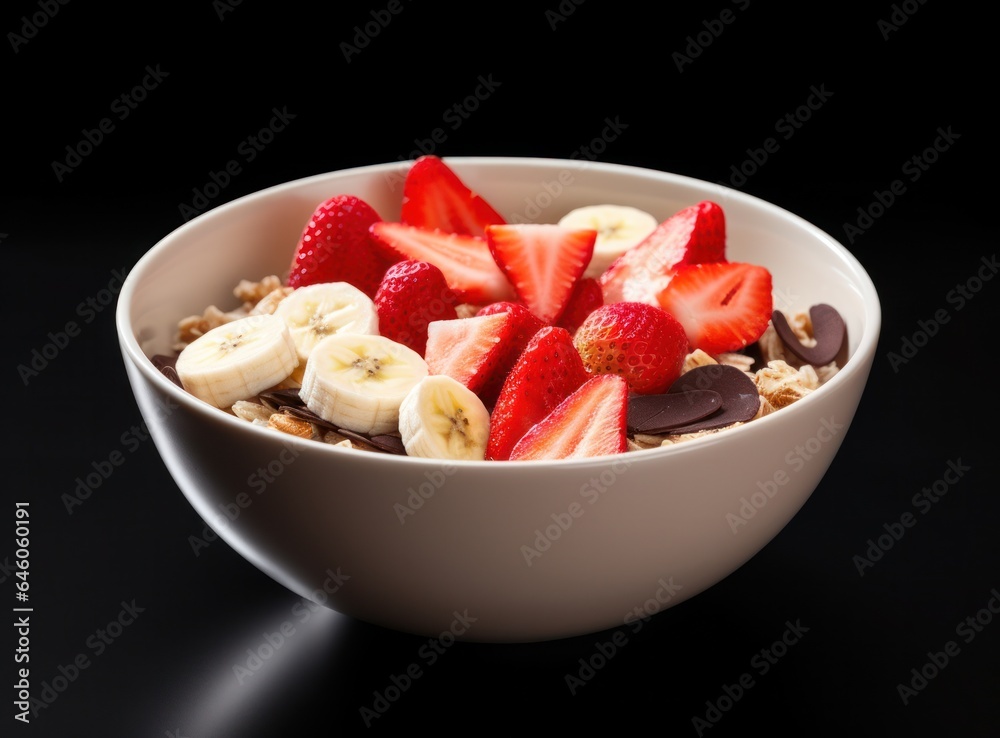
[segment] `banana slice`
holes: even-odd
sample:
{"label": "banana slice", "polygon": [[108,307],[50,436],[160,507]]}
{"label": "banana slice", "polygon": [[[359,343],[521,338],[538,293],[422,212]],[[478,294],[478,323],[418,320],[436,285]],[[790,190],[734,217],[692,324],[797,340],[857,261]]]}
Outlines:
{"label": "banana slice", "polygon": [[607,269],[615,259],[630,248],[645,239],[659,224],[656,218],[649,213],[634,207],[608,204],[581,207],[571,211],[562,217],[558,225],[571,228],[585,228],[597,230],[598,234],[591,261],[584,273],[585,277],[597,277]]}
{"label": "banana slice", "polygon": [[288,324],[301,361],[305,362],[316,345],[327,336],[338,333],[347,333],[377,335],[379,331],[379,319],[374,302],[361,290],[346,282],[330,282],[314,284],[298,288],[278,303],[274,313]]}
{"label": "banana slice", "polygon": [[340,427],[360,433],[375,434],[397,431],[400,405],[410,390],[430,372],[422,356],[408,347],[382,336],[363,334],[337,333],[325,338],[315,345],[306,364],[299,395],[308,408],[327,421]]}
{"label": "banana slice", "polygon": [[447,375],[429,375],[413,387],[401,403],[399,415],[399,430],[407,455],[427,458],[465,460],[483,460],[489,435],[490,414],[481,399],[463,384]]}
{"label": "banana slice", "polygon": [[237,319],[210,330],[185,347],[176,360],[176,370],[184,388],[193,395],[219,408],[228,408],[238,401],[248,399],[284,380],[291,375],[300,362],[288,327],[283,320],[272,315],[264,314]]}

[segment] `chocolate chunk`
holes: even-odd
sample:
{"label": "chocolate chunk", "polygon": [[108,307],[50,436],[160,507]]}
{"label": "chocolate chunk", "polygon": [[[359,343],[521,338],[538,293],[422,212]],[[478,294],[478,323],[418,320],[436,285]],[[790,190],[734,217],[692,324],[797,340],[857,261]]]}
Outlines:
{"label": "chocolate chunk", "polygon": [[373,436],[369,436],[346,429],[338,428],[336,432],[350,439],[386,452],[396,454],[406,454],[400,437],[387,434],[377,434]]}
{"label": "chocolate chunk", "polygon": [[665,433],[673,428],[685,426],[712,414],[722,407],[722,397],[717,391],[696,389],[688,391],[653,395],[633,395],[628,399],[627,420],[627,428],[630,433],[641,433],[654,434]]}
{"label": "chocolate chunk", "polygon": [[294,388],[289,389],[271,390],[260,393],[258,396],[262,403],[273,409],[277,410],[288,407],[304,408],[304,403],[300,398],[298,389]]}
{"label": "chocolate chunk", "polygon": [[788,350],[800,359],[814,366],[823,366],[837,359],[846,343],[846,324],[839,312],[828,304],[818,304],[811,307],[809,311],[815,345],[811,347],[802,345],[790,326],[784,314],[780,311],[774,311],[772,315],[772,323],[778,335]]}
{"label": "chocolate chunk", "polygon": [[722,407],[714,413],[686,426],[676,427],[669,430],[672,435],[720,428],[738,422],[745,422],[754,418],[759,410],[760,403],[758,391],[754,382],[747,374],[733,366],[717,364],[698,367],[687,372],[672,384],[667,393],[683,393],[696,390],[713,390],[722,396]]}
{"label": "chocolate chunk", "polygon": [[401,437],[390,434],[378,434],[370,437],[371,443],[377,447],[387,452],[401,455],[405,455],[406,453]]}
{"label": "chocolate chunk", "polygon": [[327,421],[303,405],[284,405],[279,409],[283,412],[294,417],[310,422],[325,429],[339,432],[338,426]]}

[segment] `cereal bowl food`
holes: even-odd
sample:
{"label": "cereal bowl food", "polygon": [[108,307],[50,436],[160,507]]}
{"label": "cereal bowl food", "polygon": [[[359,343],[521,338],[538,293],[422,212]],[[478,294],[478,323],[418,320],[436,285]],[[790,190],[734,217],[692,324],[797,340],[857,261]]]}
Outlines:
{"label": "cereal bowl food", "polygon": [[133,267],[121,291],[116,320],[129,381],[158,450],[182,493],[216,533],[256,566],[297,594],[367,622],[435,638],[446,631],[472,642],[537,641],[612,628],[693,597],[740,567],[780,531],[814,492],[849,430],[871,369],[881,321],[879,298],[865,270],[841,244],[795,214],[740,192],[686,177],[628,166],[546,158],[424,158],[323,174],[273,187],[204,213],[163,238]]}

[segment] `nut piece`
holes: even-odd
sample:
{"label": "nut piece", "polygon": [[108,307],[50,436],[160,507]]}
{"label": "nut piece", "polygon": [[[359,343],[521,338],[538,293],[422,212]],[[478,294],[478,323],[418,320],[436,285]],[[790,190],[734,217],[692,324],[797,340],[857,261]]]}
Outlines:
{"label": "nut piece", "polygon": [[247,316],[247,313],[242,309],[225,312],[211,304],[202,315],[195,315],[187,317],[179,321],[177,336],[173,347],[175,351],[180,352],[190,343],[214,328]]}
{"label": "nut piece", "polygon": [[820,385],[815,369],[810,365],[797,368],[782,360],[771,360],[766,366],[755,373],[754,380],[761,396],[776,409],[786,407],[810,393]]}
{"label": "nut piece", "polygon": [[714,365],[719,363],[716,359],[701,349],[695,349],[694,351],[686,355],[682,367],[682,374],[692,370],[701,366]]}
{"label": "nut piece", "polygon": [[293,417],[284,413],[274,413],[268,419],[268,426],[279,431],[292,435],[307,439],[313,439],[313,426],[308,421]]}
{"label": "nut piece", "polygon": [[249,311],[266,296],[284,286],[281,280],[275,275],[268,275],[258,282],[244,279],[240,281],[233,291],[235,297],[244,303],[244,309]]}
{"label": "nut piece", "polygon": [[267,422],[270,417],[274,414],[274,410],[259,403],[242,400],[235,403],[231,409],[236,416],[249,422],[260,421]]}

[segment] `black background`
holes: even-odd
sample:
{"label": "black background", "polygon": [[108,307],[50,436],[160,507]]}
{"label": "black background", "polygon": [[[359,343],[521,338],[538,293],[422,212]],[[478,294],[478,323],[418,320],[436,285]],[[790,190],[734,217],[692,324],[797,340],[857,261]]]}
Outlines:
{"label": "black background", "polygon": [[[363,712],[413,662],[426,668],[372,725],[371,730],[569,732],[590,726],[699,735],[695,723],[746,673],[755,681],[704,735],[737,735],[756,727],[782,735],[995,735],[1000,717],[1000,625],[991,621],[968,643],[955,628],[987,606],[1000,584],[998,547],[993,359],[999,282],[974,280],[996,254],[993,199],[996,183],[992,57],[986,52],[988,20],[959,3],[873,3],[859,11],[828,4],[792,12],[759,2],[685,4],[651,13],[635,4],[597,0],[542,4],[530,10],[404,3],[338,4],[323,12],[252,2],[127,11],[20,1],[6,4],[0,24],[5,96],[0,241],[8,271],[6,377],[14,405],[7,410],[0,558],[4,607],[14,604],[14,501],[31,501],[31,681],[36,698],[82,653],[89,662],[26,727],[13,719],[14,632],[3,637],[4,735],[276,736],[365,732]],[[83,315],[78,307],[117,288],[115,277],[184,220],[179,209],[233,158],[242,166],[209,206],[312,173],[411,158],[419,141],[444,128],[436,154],[568,157],[601,136],[609,118],[624,125],[595,158],[725,182],[769,136],[780,145],[739,188],[797,213],[842,241],[870,272],[882,297],[884,322],[878,355],[854,425],[823,482],[796,518],[754,559],[710,590],[649,620],[574,694],[565,683],[616,631],[536,645],[455,644],[432,666],[417,654],[427,640],[384,630],[326,611],[301,624],[292,610],[299,601],[218,540],[195,555],[188,540],[205,527],[171,480],[151,442],[122,445],[141,419],[127,383],[114,327],[113,304]],[[241,685],[233,669],[286,621],[295,621],[295,635]],[[861,576],[854,559],[908,511],[917,523]],[[961,649],[906,705],[897,689],[950,640]],[[27,383],[19,369],[72,319],[82,330]],[[117,450],[125,459],[81,504],[67,509],[64,497]],[[275,107],[296,116],[250,163],[238,147],[269,124]],[[783,635],[790,621],[809,629],[764,675],[759,654]],[[62,162],[105,117],[115,126],[69,171],[57,175],[52,162]],[[830,94],[789,139],[775,123],[807,102],[814,86]],[[131,602],[143,611],[100,654],[93,638]],[[911,499],[943,477],[950,464],[967,469],[924,514]],[[119,99],[147,76],[147,67],[166,73],[124,120]],[[475,93],[482,77],[496,86],[455,128],[453,109]],[[869,206],[897,179],[906,187],[883,212]],[[918,180],[907,163],[938,142]],[[957,284],[980,289],[963,304],[954,297]],[[922,345],[898,363],[906,338]],[[859,208],[878,216],[859,224]],[[345,59],[344,42],[360,48]]]}

